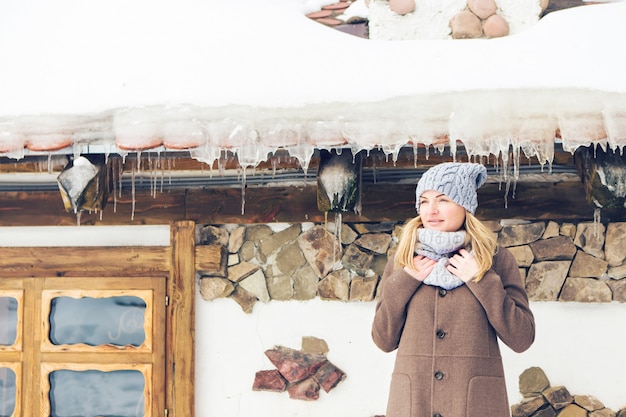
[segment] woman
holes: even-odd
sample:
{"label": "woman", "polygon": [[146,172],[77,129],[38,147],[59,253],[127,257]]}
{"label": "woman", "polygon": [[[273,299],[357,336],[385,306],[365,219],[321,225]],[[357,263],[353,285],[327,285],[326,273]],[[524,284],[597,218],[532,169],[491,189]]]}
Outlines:
{"label": "woman", "polygon": [[494,233],[473,216],[478,205],[476,191],[486,180],[487,174],[484,165],[471,163],[444,163],[431,168],[419,180],[416,190],[418,216],[405,225],[395,256],[387,263],[381,282],[381,290],[372,327],[372,337],[377,346],[385,352],[397,350],[395,366],[392,376],[386,417],[506,417],[510,415],[498,338],[517,353],[528,349],[534,340],[535,330],[534,320],[514,257],[506,248],[498,247]]}

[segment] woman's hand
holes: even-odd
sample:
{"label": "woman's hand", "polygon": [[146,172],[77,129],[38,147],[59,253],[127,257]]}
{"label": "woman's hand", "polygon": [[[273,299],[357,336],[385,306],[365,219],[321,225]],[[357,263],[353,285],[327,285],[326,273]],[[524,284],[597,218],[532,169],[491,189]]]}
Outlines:
{"label": "woman's hand", "polygon": [[405,266],[404,269],[407,273],[417,280],[421,282],[430,274],[437,262],[429,258],[425,257],[421,255],[418,255],[413,258],[413,265],[415,269]]}
{"label": "woman's hand", "polygon": [[446,269],[464,282],[467,282],[476,276],[479,270],[479,265],[474,255],[473,255],[465,249],[461,249],[458,253],[453,256],[449,259],[449,264]]}

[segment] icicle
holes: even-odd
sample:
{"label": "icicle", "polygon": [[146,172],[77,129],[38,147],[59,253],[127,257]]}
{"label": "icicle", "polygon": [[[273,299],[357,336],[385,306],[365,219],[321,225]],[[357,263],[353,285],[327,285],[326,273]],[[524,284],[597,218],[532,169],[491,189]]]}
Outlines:
{"label": "icicle", "polygon": [[601,208],[599,207],[595,209],[594,210],[593,222],[594,224],[594,237],[598,237],[599,226],[601,222]]}
{"label": "icicle", "polygon": [[112,181],[111,181],[113,189],[112,190],[114,206],[113,207],[114,213],[116,213],[117,199],[117,183],[119,179],[119,172],[117,171],[118,163],[117,165],[117,160],[113,160],[111,164],[111,169]]}
{"label": "icicle", "polygon": [[246,166],[242,167],[241,188],[241,215],[245,215],[245,198],[246,178]]}
{"label": "icicle", "polygon": [[135,204],[135,167],[131,167],[131,196],[132,200],[131,205],[131,221],[134,220]]}
{"label": "icicle", "polygon": [[508,208],[508,198],[510,187],[510,180],[508,179],[506,180],[505,181],[505,188],[504,201],[504,205],[505,209]]}
{"label": "icicle", "polygon": [[338,245],[333,245],[334,249],[333,262],[334,265],[337,261],[338,256],[337,255],[335,249],[339,251],[339,256],[341,255],[342,241],[341,237],[342,219],[342,213],[340,212],[336,214],[335,221],[335,233]]}
{"label": "icicle", "polygon": [[119,191],[118,191],[120,199],[122,197],[123,183],[123,178],[122,178],[124,170],[124,166],[125,156],[120,163],[119,166],[119,171],[118,175],[119,183]]}
{"label": "icicle", "polygon": [[137,164],[136,169],[138,174],[141,173],[142,168],[141,167],[141,151],[137,151]]}
{"label": "icicle", "polygon": [[277,158],[272,158],[271,162],[272,170],[272,179],[274,179],[276,174],[277,168],[280,162],[279,157]]}
{"label": "icicle", "polygon": [[175,162],[174,158],[167,158],[167,167],[168,171],[169,185],[171,185],[172,171],[173,167],[175,166]]}
{"label": "icicle", "polygon": [[81,224],[81,219],[82,211],[78,211],[75,213],[77,222],[77,226],[80,226]]}
{"label": "icicle", "polygon": [[160,174],[161,172],[160,179],[160,193],[163,193],[163,189],[165,174],[165,166],[164,161],[169,159],[165,156],[162,158],[160,158],[160,164],[159,162],[160,170]]}

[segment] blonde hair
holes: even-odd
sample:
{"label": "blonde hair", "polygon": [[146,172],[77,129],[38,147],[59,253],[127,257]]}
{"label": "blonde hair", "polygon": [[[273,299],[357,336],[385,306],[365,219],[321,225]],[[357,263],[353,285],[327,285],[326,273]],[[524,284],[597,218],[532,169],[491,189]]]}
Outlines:
{"label": "blonde hair", "polygon": [[[493,263],[493,258],[497,249],[497,241],[494,233],[483,223],[472,214],[466,211],[465,225],[465,229],[467,233],[465,246],[468,250],[472,249],[479,265],[479,270],[474,279],[475,282],[480,281],[484,275],[491,267]],[[413,259],[415,255],[416,244],[418,240],[418,229],[424,226],[420,216],[417,216],[407,222],[403,228],[396,252],[394,264],[396,268],[408,267],[414,269]]]}

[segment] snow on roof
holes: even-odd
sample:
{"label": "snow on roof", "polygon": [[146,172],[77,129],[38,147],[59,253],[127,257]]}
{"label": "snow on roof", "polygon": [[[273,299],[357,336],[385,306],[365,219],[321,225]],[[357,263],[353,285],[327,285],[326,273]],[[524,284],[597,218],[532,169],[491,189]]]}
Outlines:
{"label": "snow on roof", "polygon": [[392,153],[407,145],[452,145],[460,139],[472,155],[496,155],[510,145],[550,163],[555,136],[559,132],[566,150],[593,143],[616,148],[626,145],[626,58],[621,50],[626,40],[626,1],[554,11],[522,33],[491,40],[380,41],[364,39],[333,30],[305,17],[325,2],[321,0],[216,0],[138,1],[112,0],[34,0],[27,2],[13,0],[0,6],[0,54],[4,63],[0,69],[0,155],[18,158],[28,151],[68,149],[77,154],[101,149],[118,152],[158,149],[190,149],[194,157],[212,163],[223,149],[236,151],[242,165],[255,165],[276,148],[284,148],[306,164],[314,148],[349,147],[358,150],[380,147]]}

